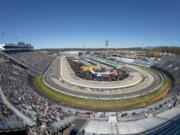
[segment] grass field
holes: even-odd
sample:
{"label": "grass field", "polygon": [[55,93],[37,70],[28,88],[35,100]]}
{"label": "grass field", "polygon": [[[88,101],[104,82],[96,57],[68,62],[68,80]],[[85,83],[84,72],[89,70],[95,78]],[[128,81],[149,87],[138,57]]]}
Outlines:
{"label": "grass field", "polygon": [[137,106],[145,106],[149,104],[151,104],[161,99],[166,96],[168,92],[171,85],[171,81],[169,77],[165,75],[164,76],[164,81],[162,86],[153,92],[146,95],[133,98],[124,99],[120,99],[114,100],[116,99],[108,100],[104,100],[86,99],[77,97],[64,94],[63,94],[52,89],[45,85],[41,77],[37,75],[33,78],[33,82],[35,86],[41,94],[55,101],[63,103],[68,104],[71,106],[88,109],[91,110],[115,110]]}

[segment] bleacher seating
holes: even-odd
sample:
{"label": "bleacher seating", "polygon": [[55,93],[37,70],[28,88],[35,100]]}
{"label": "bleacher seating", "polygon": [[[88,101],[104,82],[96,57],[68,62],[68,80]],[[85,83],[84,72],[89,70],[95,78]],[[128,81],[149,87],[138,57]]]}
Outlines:
{"label": "bleacher seating", "polygon": [[[61,106],[57,104],[52,102],[36,93],[36,89],[34,87],[31,82],[31,77],[28,73],[28,69],[21,67],[18,63],[14,62],[13,62],[9,59],[3,61],[3,58],[0,64],[0,87],[1,87],[4,94],[10,103],[18,109],[24,115],[28,117],[32,120],[36,122],[39,119],[40,123],[48,125],[49,127],[53,127],[55,128],[58,126],[51,126],[55,123],[58,123],[63,120],[67,119],[71,116],[72,116],[71,112],[64,112]],[[24,125],[22,120],[16,116],[11,112],[9,112],[9,114],[4,117],[0,117],[0,127],[2,127],[2,129],[8,129],[15,128],[15,129],[19,128]],[[34,65],[30,65],[33,67],[37,66],[36,65],[39,61],[39,59],[31,58],[36,56],[30,55],[31,56],[30,61],[31,59]],[[44,68],[44,66],[47,67],[47,65],[39,64],[41,74],[43,72]],[[68,126],[68,121],[62,126]],[[59,129],[54,129],[52,128],[51,130],[59,131]],[[42,63],[49,61],[44,59]],[[21,56],[17,56],[22,58],[24,58]],[[27,60],[29,56],[26,56]]]}
{"label": "bleacher seating", "polygon": [[167,56],[163,58],[162,59],[162,60],[155,64],[154,63],[154,67],[156,67],[160,68],[164,70],[170,74],[174,77],[175,83],[176,83],[180,84],[180,56],[173,56],[169,57],[171,56]]}
{"label": "bleacher seating", "polygon": [[34,74],[43,74],[47,68],[52,62],[54,59],[56,57],[46,52],[40,51],[31,51],[29,52],[24,52],[10,53],[9,55],[16,59],[17,60],[28,66],[31,73],[32,72]]}

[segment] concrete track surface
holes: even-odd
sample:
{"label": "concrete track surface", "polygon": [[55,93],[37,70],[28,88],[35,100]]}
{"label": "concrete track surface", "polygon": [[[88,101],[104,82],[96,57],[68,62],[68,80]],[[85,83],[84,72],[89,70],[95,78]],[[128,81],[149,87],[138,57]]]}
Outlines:
{"label": "concrete track surface", "polygon": [[[44,83],[55,90],[62,93],[80,97],[85,98],[93,98],[98,99],[96,98],[109,99],[116,99],[134,97],[146,94],[151,92],[157,88],[161,86],[163,80],[162,76],[149,70],[144,70],[132,65],[126,65],[133,69],[137,71],[137,72],[132,73],[129,78],[126,79],[121,81],[117,81],[109,83],[105,82],[97,82],[86,80],[81,79],[75,76],[69,64],[64,56],[60,56],[56,58],[56,59],[49,68],[45,74],[43,78],[44,78]],[[134,79],[138,80],[135,84],[133,81]],[[142,77],[143,75],[144,79],[142,81]],[[138,76],[133,76],[136,75]],[[140,78],[139,80],[137,79]]]}

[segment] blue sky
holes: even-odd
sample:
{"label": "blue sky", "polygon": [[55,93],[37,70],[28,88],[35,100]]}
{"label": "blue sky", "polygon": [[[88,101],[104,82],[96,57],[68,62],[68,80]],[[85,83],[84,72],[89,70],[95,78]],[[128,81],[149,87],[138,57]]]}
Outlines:
{"label": "blue sky", "polygon": [[[0,0],[0,43],[5,42],[15,42],[18,40],[32,43],[37,48],[46,48],[83,47],[84,44],[87,47],[105,47],[105,40],[109,40],[109,47],[133,47],[142,45],[146,46],[169,45],[180,45],[180,0]],[[5,35],[1,33],[5,31]]]}

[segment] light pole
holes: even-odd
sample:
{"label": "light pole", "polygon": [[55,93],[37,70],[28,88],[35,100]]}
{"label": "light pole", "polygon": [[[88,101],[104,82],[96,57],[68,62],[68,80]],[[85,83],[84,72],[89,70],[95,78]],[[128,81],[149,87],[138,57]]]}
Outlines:
{"label": "light pole", "polygon": [[1,32],[2,42],[3,43],[4,42],[3,37],[4,39],[5,32]]}
{"label": "light pole", "polygon": [[106,57],[107,55],[107,49],[109,45],[109,41],[107,39],[105,42],[106,52]]}

